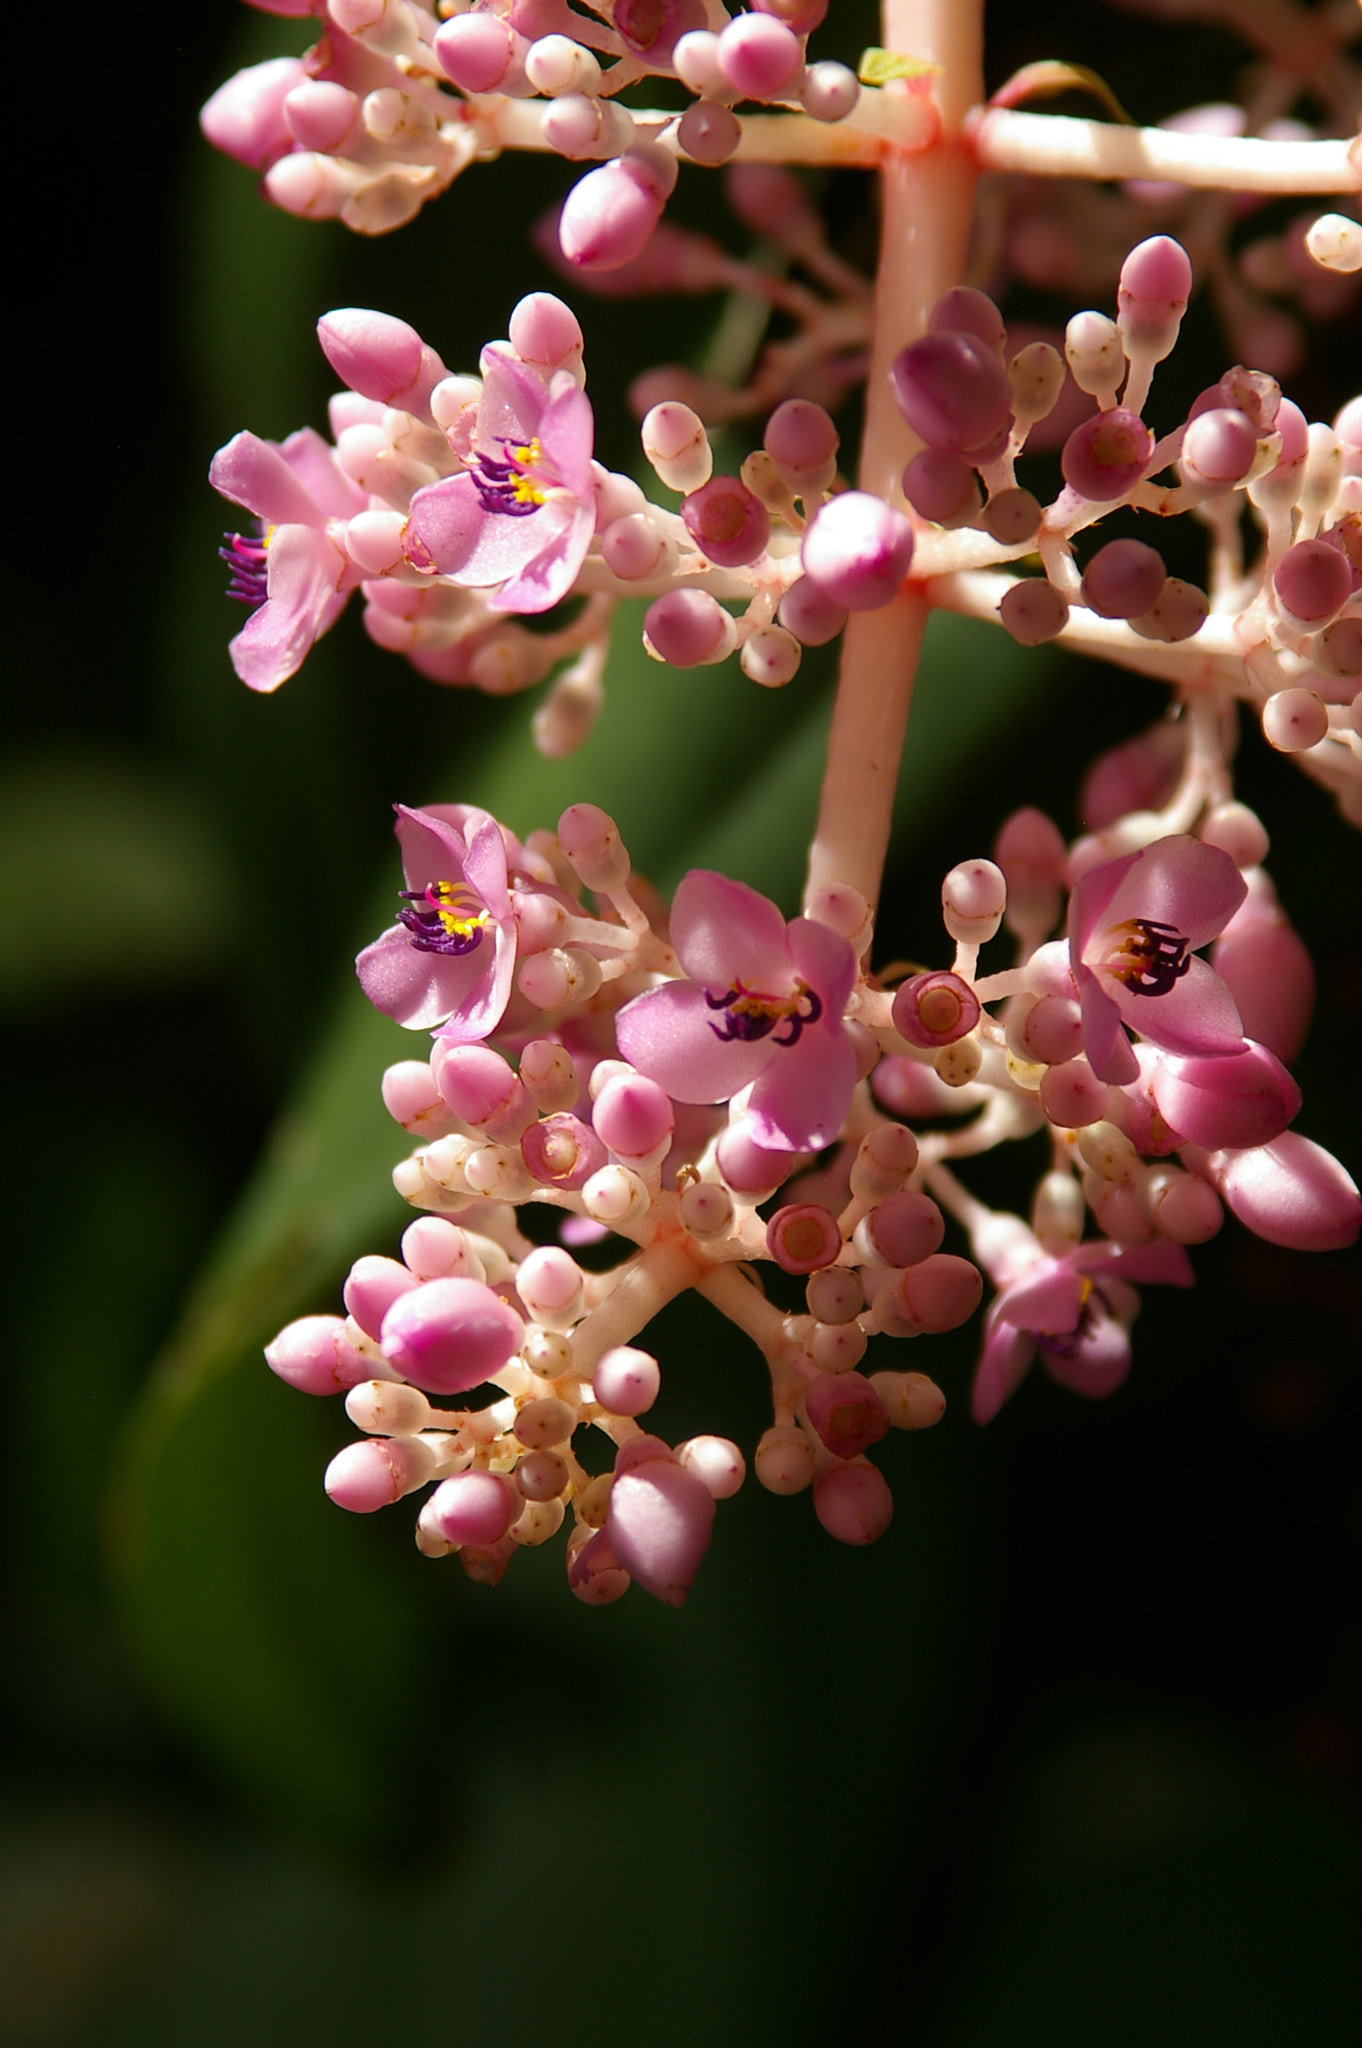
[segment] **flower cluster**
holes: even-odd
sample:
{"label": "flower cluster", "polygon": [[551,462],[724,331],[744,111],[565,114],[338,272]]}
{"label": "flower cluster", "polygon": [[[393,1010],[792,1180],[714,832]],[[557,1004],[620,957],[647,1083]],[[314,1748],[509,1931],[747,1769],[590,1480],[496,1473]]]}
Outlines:
{"label": "flower cluster", "polygon": [[[394,1183],[418,1215],[393,1257],[358,1259],[339,1314],[302,1317],[268,1347],[273,1370],[308,1393],[340,1393],[361,1436],[330,1464],[327,1491],[358,1513],[419,1492],[418,1546],[489,1582],[565,1525],[571,1591],[600,1604],[638,1584],[680,1606],[748,1458],[725,1437],[650,1434],[664,1364],[641,1344],[658,1310],[690,1288],[752,1340],[769,1370],[772,1421],[750,1452],[757,1482],[776,1495],[809,1491],[821,1526],[845,1544],[873,1542],[893,1513],[875,1444],[939,1420],[945,1399],[931,1372],[900,1370],[890,1346],[962,1328],[990,1286],[971,1404],[989,1422],[1037,1359],[1066,1388],[1105,1398],[1129,1371],[1139,1286],[1192,1284],[1191,1251],[1233,1218],[1271,1244],[1324,1252],[1357,1239],[1362,1200],[1341,1164],[1293,1128],[1315,973],[1268,874],[1269,833],[1231,779],[1240,709],[1362,823],[1362,396],[1312,421],[1288,394],[1296,325],[1274,296],[1326,318],[1356,302],[1359,143],[1345,138],[1355,28],[1338,10],[1240,9],[1266,61],[1251,105],[1192,110],[1154,129],[1023,112],[1034,94],[1102,83],[1062,65],[1027,66],[984,105],[968,0],[915,10],[930,48],[867,51],[860,75],[808,56],[825,0],[582,0],[257,0],[322,22],[314,50],[242,73],[204,111],[210,137],[261,171],[276,203],[373,233],[402,224],[476,155],[540,147],[587,166],[552,221],[558,267],[594,292],[744,291],[784,322],[741,384],[663,366],[630,390],[657,494],[597,463],[578,317],[550,294],[522,298],[473,375],[454,374],[404,322],[353,308],[326,315],[319,338],[345,389],[331,404],[332,444],[306,428],[277,447],[242,433],[215,457],[211,480],[257,527],[225,538],[232,594],[253,608],[232,657],[252,688],[275,689],[359,588],[370,634],[436,681],[503,693],[551,678],[534,730],[546,752],[570,752],[595,716],[617,600],[644,597],[647,653],[681,669],[728,660],[766,688],[790,683],[806,649],[840,640],[840,680],[802,914],[792,919],[741,881],[694,868],[666,907],[633,872],[615,821],[587,802],[523,841],[473,804],[397,810],[404,878],[394,922],[357,961],[368,999],[432,1046],[385,1075],[386,1106],[418,1143]],[[1092,763],[1075,841],[1030,807],[943,879],[940,964],[873,969],[875,911],[917,651],[933,608],[991,620],[1024,645],[1054,642],[1168,684],[1169,716]],[[834,250],[790,163],[881,168],[881,265],[873,286]],[[781,276],[661,217],[682,161],[727,169],[730,204],[784,267]],[[1231,345],[1190,405],[1163,375],[1198,280],[1208,282]],[[1026,1215],[992,1210],[970,1190],[968,1161],[1005,1143],[1030,1146],[1039,1172]],[[1006,309],[1014,278],[1080,300],[1067,325],[1044,329]],[[1295,227],[1231,245],[1230,227],[1280,192],[1311,198]],[[854,485],[843,469],[836,405],[863,380],[866,440]],[[1192,571],[1170,577],[1154,522],[1180,519]],[[652,76],[686,109],[648,113],[619,96]],[[718,462],[711,428],[756,427]]]}

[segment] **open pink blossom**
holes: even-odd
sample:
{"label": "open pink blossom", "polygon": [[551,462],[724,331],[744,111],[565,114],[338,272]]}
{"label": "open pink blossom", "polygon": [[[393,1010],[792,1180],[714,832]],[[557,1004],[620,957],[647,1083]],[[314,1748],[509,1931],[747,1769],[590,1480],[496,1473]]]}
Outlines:
{"label": "open pink blossom", "polygon": [[445,576],[457,585],[493,591],[487,606],[494,612],[533,614],[548,610],[572,589],[595,527],[596,483],[592,466],[593,418],[590,404],[570,372],[558,370],[547,380],[500,345],[491,345],[482,352],[483,385],[467,470],[420,489],[413,498],[403,541],[407,561],[418,570]]}
{"label": "open pink blossom", "polygon": [[1070,908],[1070,956],[1081,1005],[1085,1054],[1096,1076],[1121,1086],[1137,1078],[1138,1064],[1122,1026],[1129,1026],[1156,1045],[1176,1054],[1209,1056],[1242,1052],[1245,1040],[1238,1011],[1227,985],[1194,951],[1218,935],[1244,899],[1247,885],[1227,853],[1181,834],[1085,872],[1073,889]]}
{"label": "open pink blossom", "polygon": [[1131,1360],[1129,1328],[1140,1306],[1130,1281],[1192,1286],[1194,1274],[1183,1246],[1160,1240],[1131,1248],[1102,1241],[1088,1242],[1059,1258],[1042,1254],[997,1295],[986,1316],[984,1344],[970,1397],[975,1421],[988,1423],[1017,1388],[1038,1352],[1052,1379],[1089,1398],[1102,1398],[1114,1391],[1128,1373]]}
{"label": "open pink blossom", "polygon": [[508,887],[507,844],[501,827],[483,811],[457,804],[417,810],[396,806],[406,885],[398,924],[359,954],[355,965],[364,992],[378,1009],[410,1029],[443,1027],[443,1035],[462,1043],[484,1039],[500,1022],[510,996],[516,949],[516,927]]}
{"label": "open pink blossom", "polygon": [[625,1005],[616,1022],[621,1055],[682,1103],[723,1102],[753,1083],[747,1119],[756,1144],[780,1151],[816,1151],[834,1140],[845,1118],[857,1077],[855,1050],[842,1018],[857,967],[852,947],[843,936],[808,918],[784,921],[776,905],[747,886],[707,870],[686,874],[675,893],[671,925],[673,944],[689,979],[671,981]]}
{"label": "open pink blossom", "polygon": [[335,537],[336,525],[366,508],[368,500],[339,467],[333,451],[316,431],[305,427],[277,445],[248,432],[239,433],[214,456],[208,479],[223,496],[254,514],[261,530],[255,535],[228,534],[221,553],[232,569],[230,595],[252,607],[252,615],[229,648],[239,678],[256,691],[271,692],[298,670],[312,645],[335,622],[361,575]]}

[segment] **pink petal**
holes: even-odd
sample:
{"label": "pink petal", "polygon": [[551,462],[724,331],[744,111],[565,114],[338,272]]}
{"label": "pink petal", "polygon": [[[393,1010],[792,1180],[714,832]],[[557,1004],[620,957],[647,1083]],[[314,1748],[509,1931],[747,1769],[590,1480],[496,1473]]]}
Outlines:
{"label": "pink petal", "polygon": [[1052,1347],[1041,1342],[1038,1348],[1045,1368],[1056,1382],[1088,1398],[1101,1399],[1111,1395],[1128,1374],[1131,1362],[1131,1348],[1128,1332],[1123,1324],[1104,1310],[1098,1310],[1088,1329],[1071,1345]]}
{"label": "pink petal", "polygon": [[1109,901],[1101,921],[1104,926],[1117,926],[1130,919],[1168,924],[1184,937],[1193,952],[1218,934],[1244,900],[1248,889],[1237,866],[1226,852],[1185,835],[1174,835],[1156,842],[1138,854]]}
{"label": "pink petal", "polygon": [[[1164,994],[1141,994],[1113,978],[1103,977],[1103,985],[1124,1021],[1153,1043],[1175,1053],[1210,1055],[1242,1053],[1245,1041],[1237,1007],[1227,985],[1206,962],[1194,956],[1188,960],[1186,971]],[[1134,1073],[1118,1077],[1122,1082],[1135,1078]],[[1084,1014],[1086,1040],[1087,1010]]]}
{"label": "pink petal", "polygon": [[1035,1346],[1029,1334],[1013,1327],[1004,1320],[990,1318],[992,1325],[986,1337],[971,1391],[971,1412],[975,1421],[982,1425],[992,1420],[1023,1379],[1035,1355]]}
{"label": "pink petal", "polygon": [[834,1141],[846,1117],[857,1080],[856,1056],[849,1036],[839,1028],[834,1032],[817,1025],[805,1027],[795,1045],[771,1049],[771,1039],[763,1040],[756,1049],[768,1048],[768,1060],[750,1098],[748,1118],[756,1143],[775,1149],[816,1152]]}
{"label": "pink petal", "polygon": [[1109,922],[1106,912],[1118,888],[1139,859],[1139,854],[1132,854],[1087,870],[1074,886],[1071,894],[1068,924],[1072,958],[1076,970],[1098,926]]}
{"label": "pink petal", "polygon": [[209,481],[220,494],[272,525],[293,524],[318,527],[324,523],[321,509],[278,447],[248,432],[240,432],[216,454],[210,466]]}
{"label": "pink petal", "polygon": [[1032,1332],[1066,1335],[1077,1329],[1089,1286],[1066,1262],[1047,1260],[1043,1266],[1003,1291],[997,1301],[997,1315],[1016,1327]]}
{"label": "pink petal", "polygon": [[489,816],[473,812],[468,819],[467,848],[463,865],[464,878],[471,884],[494,919],[500,921],[510,915],[510,902],[507,885],[507,859],[505,843],[499,826]]}
{"label": "pink petal", "polygon": [[415,947],[406,928],[397,925],[357,955],[356,971],[365,994],[375,1007],[408,1029],[434,1029],[469,1001],[494,962],[494,945],[489,936],[474,953],[458,956],[440,955]]}
{"label": "pink petal", "polygon": [[822,1000],[824,1025],[841,1024],[847,1001],[856,976],[856,958],[848,941],[840,934],[815,920],[802,917],[790,921],[786,928],[786,937],[795,968]]}
{"label": "pink petal", "polygon": [[1082,1245],[1071,1255],[1071,1262],[1076,1269],[1100,1276],[1118,1277],[1126,1281],[1167,1284],[1188,1287],[1194,1284],[1194,1273],[1186,1248],[1165,1239],[1156,1239],[1146,1245],[1121,1247],[1101,1240]]}
{"label": "pink petal", "polygon": [[267,555],[267,598],[232,642],[229,649],[238,677],[254,690],[271,692],[298,670],[315,640],[329,628],[343,607],[347,596],[340,588],[350,564],[317,526],[286,524],[274,528]]}
{"label": "pink petal", "polygon": [[442,880],[457,882],[463,878],[466,847],[462,835],[431,812],[396,805],[397,822],[395,830],[402,856],[404,875],[408,887],[419,892]]}
{"label": "pink petal", "polygon": [[340,468],[333,448],[312,428],[303,428],[288,436],[280,446],[280,454],[324,516],[347,520],[367,508],[368,497]]}
{"label": "pink petal", "polygon": [[[490,613],[536,614],[548,610],[571,592],[595,529],[594,493],[589,503],[553,499],[543,509],[543,514],[553,514],[556,527],[521,572],[502,587],[486,603]],[[551,523],[540,514],[534,514],[537,537],[542,540]],[[568,524],[562,523],[570,509]]]}
{"label": "pink petal", "polygon": [[501,457],[503,442],[526,444],[537,435],[550,397],[544,378],[498,344],[490,344],[482,350],[480,363],[484,387],[479,401],[476,437],[478,446],[484,453]]}
{"label": "pink petal", "polygon": [[795,974],[785,923],[776,905],[746,885],[712,871],[694,870],[684,876],[675,893],[671,919],[672,941],[688,976],[715,992],[726,991],[740,982],[750,989],[783,995],[791,990]]}
{"label": "pink petal", "polygon": [[1121,1028],[1121,1012],[1111,995],[1090,970],[1080,966],[1077,971],[1083,1030],[1084,1052],[1098,1080],[1122,1087],[1139,1078],[1139,1066],[1134,1051]]}
{"label": "pink petal", "polygon": [[768,1041],[722,1040],[713,1027],[724,1019],[706,1003],[704,990],[694,982],[674,981],[634,999],[622,1008],[616,1020],[616,1040],[622,1057],[680,1102],[705,1103],[724,1101],[757,1079],[772,1056]]}

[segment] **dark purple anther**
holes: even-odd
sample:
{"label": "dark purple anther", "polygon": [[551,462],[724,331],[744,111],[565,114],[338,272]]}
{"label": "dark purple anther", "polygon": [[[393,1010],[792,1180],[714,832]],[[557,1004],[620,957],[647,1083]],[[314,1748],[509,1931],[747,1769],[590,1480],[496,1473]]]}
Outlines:
{"label": "dark purple anther", "polygon": [[709,1028],[722,1040],[755,1043],[771,1034],[779,1023],[789,1023],[788,1034],[775,1036],[773,1043],[790,1047],[798,1042],[805,1025],[816,1022],[822,1014],[822,1001],[815,992],[800,981],[793,996],[786,998],[764,996],[747,990],[740,982],[720,997],[705,991],[705,1001],[709,1008],[726,1012],[725,1025],[711,1022]]}
{"label": "dark purple anther", "polygon": [[218,550],[220,558],[228,564],[232,573],[226,595],[255,609],[264,603],[267,597],[267,540],[263,537],[228,533],[223,536],[226,545]]}

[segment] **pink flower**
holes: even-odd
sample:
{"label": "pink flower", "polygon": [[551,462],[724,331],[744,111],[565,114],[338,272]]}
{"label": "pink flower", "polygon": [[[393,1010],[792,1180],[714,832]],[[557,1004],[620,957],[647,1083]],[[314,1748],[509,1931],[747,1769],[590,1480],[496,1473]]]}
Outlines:
{"label": "pink flower", "polygon": [[483,385],[468,470],[420,489],[414,496],[403,542],[407,561],[420,571],[441,574],[460,586],[494,590],[489,610],[530,614],[546,611],[570,592],[594,532],[596,488],[592,467],[593,419],[590,404],[569,371],[556,371],[547,381],[500,346],[490,345],[482,353]]}
{"label": "pink flower", "polygon": [[691,871],[677,888],[672,915],[672,940],[689,980],[674,980],[630,1002],[619,1013],[616,1030],[621,1055],[680,1102],[722,1102],[752,1084],[747,1123],[755,1143],[779,1151],[816,1151],[834,1140],[847,1113],[856,1079],[856,1057],[842,1018],[857,966],[848,940],[810,918],[783,921],[777,906],[745,885],[709,871]]}
{"label": "pink flower", "polygon": [[1247,885],[1227,853],[1181,834],[1086,872],[1074,887],[1070,908],[1070,957],[1082,1009],[1084,1048],[1091,1067],[1101,1080],[1121,1086],[1137,1078],[1138,1065],[1122,1024],[1167,1051],[1188,1056],[1241,1053],[1245,1041],[1238,1011],[1226,983],[1194,951],[1219,934],[1244,899]]}
{"label": "pink flower", "polygon": [[252,607],[252,616],[230,645],[231,658],[239,678],[256,691],[271,692],[298,670],[315,640],[330,629],[361,575],[332,535],[333,526],[363,510],[369,501],[337,465],[333,450],[312,430],[304,427],[281,444],[267,442],[248,432],[239,433],[214,456],[208,479],[223,496],[252,512],[260,523],[259,535],[228,534],[221,554],[234,571],[229,594]]}
{"label": "pink flower", "polygon": [[985,1340],[972,1388],[971,1407],[976,1422],[987,1423],[1015,1391],[1038,1351],[1049,1374],[1060,1384],[1093,1399],[1111,1394],[1128,1373],[1131,1360],[1129,1329],[1140,1304],[1128,1281],[1191,1286],[1194,1274],[1183,1246],[1161,1240],[1140,1247],[1126,1247],[1095,1240],[1059,1258],[1042,1254],[996,1296],[985,1321]]}
{"label": "pink flower", "polygon": [[500,1022],[510,995],[516,952],[516,926],[508,888],[507,845],[501,826],[479,809],[459,805],[417,810],[396,806],[406,884],[398,923],[357,957],[356,968],[363,990],[375,1007],[410,1029],[443,1027],[443,1035],[462,1043],[484,1039]]}

